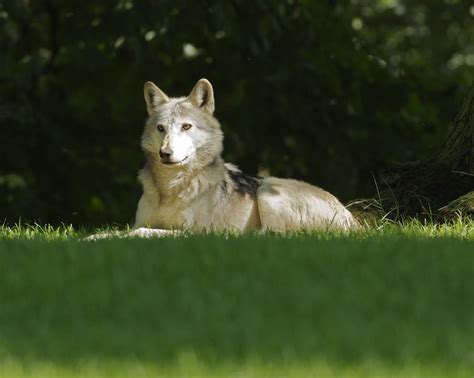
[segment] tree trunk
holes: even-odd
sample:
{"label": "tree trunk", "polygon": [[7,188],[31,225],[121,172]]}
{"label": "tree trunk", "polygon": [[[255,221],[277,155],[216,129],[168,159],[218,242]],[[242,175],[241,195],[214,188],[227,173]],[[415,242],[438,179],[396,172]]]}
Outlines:
{"label": "tree trunk", "polygon": [[425,160],[399,164],[394,164],[387,169],[379,173],[377,193],[375,201],[356,201],[355,212],[360,214],[360,210],[369,211],[377,210],[380,215],[389,213],[391,218],[412,217],[434,219],[449,218],[461,211],[468,215],[474,215],[474,84],[470,90],[460,111],[450,128],[445,142],[435,156]]}

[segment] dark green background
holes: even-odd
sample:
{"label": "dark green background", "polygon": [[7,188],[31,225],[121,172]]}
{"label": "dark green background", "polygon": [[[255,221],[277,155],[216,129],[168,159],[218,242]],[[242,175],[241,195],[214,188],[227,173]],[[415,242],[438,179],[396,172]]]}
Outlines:
{"label": "dark green background", "polygon": [[[144,80],[152,80],[170,95],[186,95],[199,78],[206,77],[213,83],[216,96],[216,114],[225,132],[225,157],[251,174],[264,169],[275,175],[304,179],[332,191],[344,200],[372,194],[375,190],[371,172],[391,161],[405,161],[426,157],[439,146],[474,76],[474,7],[472,2],[459,0],[245,1],[106,1],[0,1],[0,221],[37,220],[44,222],[71,222],[77,225],[131,222],[140,191],[135,174],[143,163],[139,140],[146,114],[142,91]],[[189,56],[190,44],[196,54]]]}

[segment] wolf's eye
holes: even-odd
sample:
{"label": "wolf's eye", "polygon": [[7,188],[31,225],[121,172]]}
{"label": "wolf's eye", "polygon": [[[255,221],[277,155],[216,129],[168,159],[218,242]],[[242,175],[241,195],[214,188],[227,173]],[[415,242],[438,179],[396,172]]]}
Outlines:
{"label": "wolf's eye", "polygon": [[184,123],[182,126],[182,130],[186,130],[185,131],[190,129],[192,126],[192,125],[188,123]]}
{"label": "wolf's eye", "polygon": [[163,132],[164,130],[164,126],[160,124],[158,125],[157,126],[158,131]]}

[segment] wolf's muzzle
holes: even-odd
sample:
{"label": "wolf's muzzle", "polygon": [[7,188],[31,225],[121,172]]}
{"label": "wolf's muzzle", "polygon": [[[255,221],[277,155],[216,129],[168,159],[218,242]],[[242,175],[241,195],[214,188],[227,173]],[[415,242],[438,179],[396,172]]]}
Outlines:
{"label": "wolf's muzzle", "polygon": [[160,158],[161,158],[163,162],[171,162],[171,157],[173,153],[173,151],[169,148],[161,148],[159,152]]}

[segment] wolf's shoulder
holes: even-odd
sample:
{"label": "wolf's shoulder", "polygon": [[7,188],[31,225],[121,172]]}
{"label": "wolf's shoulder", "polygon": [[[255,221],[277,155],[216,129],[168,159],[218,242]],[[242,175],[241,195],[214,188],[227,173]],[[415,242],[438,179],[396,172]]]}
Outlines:
{"label": "wolf's shoulder", "polygon": [[247,194],[256,199],[258,189],[259,189],[263,182],[263,178],[258,176],[250,175],[243,173],[236,165],[229,163],[225,163],[225,167],[226,171],[227,181],[231,183],[234,191],[242,196]]}

